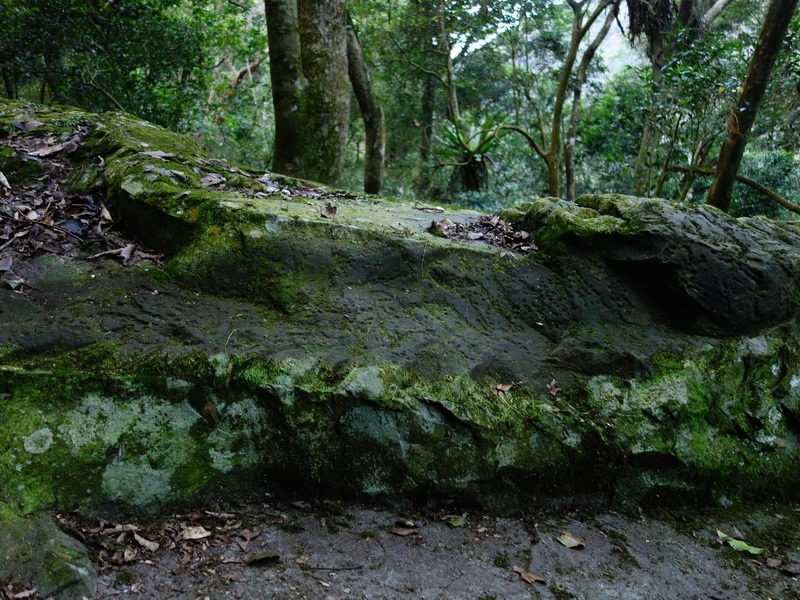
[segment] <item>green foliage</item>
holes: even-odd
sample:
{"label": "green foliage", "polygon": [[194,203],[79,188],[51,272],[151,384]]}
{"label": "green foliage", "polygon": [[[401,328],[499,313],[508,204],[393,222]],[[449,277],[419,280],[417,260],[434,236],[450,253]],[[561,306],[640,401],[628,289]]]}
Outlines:
{"label": "green foliage", "polygon": [[223,58],[235,59],[263,45],[263,35],[246,30],[247,13],[229,3],[218,4],[202,0],[126,0],[110,4],[84,0],[32,0],[23,6],[13,0],[0,0],[0,6],[15,25],[0,30],[0,67],[7,96],[33,100],[68,103],[98,111],[123,109],[162,125],[183,129],[198,118],[201,105],[206,99],[214,78],[214,66]]}
{"label": "green foliage", "polygon": [[[777,149],[761,150],[748,148],[743,158],[739,173],[744,176],[757,181],[766,187],[790,199],[800,199],[800,165],[795,157],[789,152]],[[735,216],[765,215],[774,218],[781,218],[787,216],[787,211],[777,203],[750,187],[738,182],[735,186],[729,213]]]}
{"label": "green foliage", "polygon": [[643,130],[644,110],[648,102],[647,77],[644,69],[628,67],[610,80],[601,93],[585,108],[579,131],[580,145],[577,150],[584,189],[601,189],[608,192],[627,192],[630,188],[631,169],[637,153]]}
{"label": "green foliage", "polygon": [[[385,114],[387,132],[385,194],[411,196],[493,210],[547,193],[542,162],[520,136],[498,136],[501,122],[521,126],[546,148],[556,88],[570,37],[572,12],[563,0],[416,2],[389,0],[348,4]],[[274,134],[263,6],[254,0],[223,2],[207,0],[121,0],[112,4],[88,0],[0,0],[5,25],[0,31],[0,73],[4,95],[38,101],[56,101],[100,111],[121,108],[169,128],[190,132],[217,155],[260,169],[269,169]],[[709,180],[671,173],[662,178],[664,164],[713,166],[760,22],[762,5],[758,0],[738,0],[726,8],[710,29],[699,32],[671,26],[664,33],[665,59],[657,76],[649,64],[610,76],[603,73],[603,50],[592,61],[584,90],[575,148],[575,175],[581,192],[628,192],[645,124],[655,132],[655,141],[646,166],[650,192],[687,201],[702,201]],[[795,16],[750,143],[760,150],[747,156],[741,172],[792,199],[798,198],[790,158],[800,148],[800,16]],[[355,190],[362,187],[365,137],[357,105],[353,101],[344,185]],[[455,72],[459,115],[451,115],[444,83],[447,79],[438,31],[446,30]],[[740,187],[733,209],[736,214],[785,214],[753,192]]]}

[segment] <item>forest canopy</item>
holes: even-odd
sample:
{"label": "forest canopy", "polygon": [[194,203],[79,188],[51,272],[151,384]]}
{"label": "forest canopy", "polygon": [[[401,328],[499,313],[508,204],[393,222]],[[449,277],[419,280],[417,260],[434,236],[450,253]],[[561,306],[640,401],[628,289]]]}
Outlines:
{"label": "forest canopy", "polygon": [[[711,184],[722,170],[731,171],[729,203],[711,202],[737,216],[761,214],[783,219],[799,208],[800,20],[796,13],[797,0],[476,0],[389,0],[377,2],[334,0],[217,0],[0,0],[0,71],[4,96],[38,102],[70,104],[93,110],[124,110],[174,130],[189,133],[218,155],[259,169],[274,170],[353,189],[492,210],[546,194],[571,199],[583,193],[620,192],[697,204],[708,201]],[[727,161],[735,141],[742,147],[734,168]]]}

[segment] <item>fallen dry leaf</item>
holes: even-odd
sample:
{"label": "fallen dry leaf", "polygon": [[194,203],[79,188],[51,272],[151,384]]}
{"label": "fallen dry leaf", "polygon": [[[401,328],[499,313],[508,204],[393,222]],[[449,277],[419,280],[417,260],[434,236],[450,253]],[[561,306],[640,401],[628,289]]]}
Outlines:
{"label": "fallen dry leaf", "polygon": [[201,184],[208,186],[214,186],[222,184],[226,181],[225,177],[217,173],[209,173],[200,180]]}
{"label": "fallen dry leaf", "polygon": [[158,550],[160,546],[159,543],[152,541],[148,540],[145,538],[134,532],[133,536],[135,540],[138,544],[146,549],[151,552],[154,552]]}
{"label": "fallen dry leaf", "polygon": [[185,540],[197,540],[206,538],[210,536],[211,532],[201,526],[191,526],[183,529],[180,535],[180,539]]}
{"label": "fallen dry leaf", "polygon": [[123,260],[123,264],[127,264],[131,257],[131,256],[135,249],[135,244],[128,244],[120,250],[120,256]]}
{"label": "fallen dry leaf", "polygon": [[158,150],[153,151],[143,151],[138,154],[166,160],[168,158],[176,157],[174,153],[169,153]]}
{"label": "fallen dry leaf", "polygon": [[5,175],[0,171],[0,185],[1,185],[6,188],[11,188],[11,186],[7,179]]}
{"label": "fallen dry leaf", "polygon": [[119,524],[111,528],[104,529],[101,533],[108,535],[112,535],[130,531],[133,532],[139,531],[139,527],[133,524]]}
{"label": "fallen dry leaf", "polygon": [[585,543],[571,534],[567,532],[558,537],[557,539],[560,543],[568,548],[574,549],[579,548],[585,547]]}
{"label": "fallen dry leaf", "polygon": [[545,583],[546,579],[539,575],[526,570],[518,566],[514,566],[510,570],[518,574],[519,574],[520,578],[530,584],[539,583]]}
{"label": "fallen dry leaf", "polygon": [[243,550],[241,551],[247,552],[249,548],[249,542],[256,537],[262,532],[259,530],[252,531],[247,529],[244,529],[239,532],[239,534],[245,541],[237,541],[238,546]]}
{"label": "fallen dry leaf", "polygon": [[23,122],[18,122],[14,123],[14,126],[23,132],[26,132],[42,126],[45,124],[35,119],[31,119],[31,120]]}
{"label": "fallen dry leaf", "polygon": [[418,531],[412,528],[396,527],[397,526],[390,528],[390,532],[395,535],[403,537],[415,535],[418,535]]}
{"label": "fallen dry leaf", "polygon": [[504,384],[496,384],[493,391],[500,399],[505,401],[507,392],[522,384],[522,381],[521,381]]}
{"label": "fallen dry leaf", "polygon": [[46,157],[65,150],[69,153],[77,149],[78,145],[75,139],[72,138],[64,142],[32,150],[28,153],[32,156],[39,157]]}

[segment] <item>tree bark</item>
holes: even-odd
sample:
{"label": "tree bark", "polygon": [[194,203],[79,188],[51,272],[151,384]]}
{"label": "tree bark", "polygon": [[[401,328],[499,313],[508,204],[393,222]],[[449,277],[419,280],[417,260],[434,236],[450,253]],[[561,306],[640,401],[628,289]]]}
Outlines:
{"label": "tree bark", "polygon": [[2,75],[7,97],[10,99],[16,99],[15,77],[7,72],[6,70],[2,70]]}
{"label": "tree bark", "polygon": [[346,17],[346,0],[297,0],[301,47],[303,73],[310,83],[304,91],[304,134],[303,139],[306,176],[320,182],[335,185],[339,183],[342,175],[349,127],[350,97],[347,50]]}
{"label": "tree bark", "polygon": [[610,9],[603,24],[583,54],[576,73],[571,110],[564,155],[565,167],[565,181],[568,200],[574,201],[577,195],[574,162],[574,156],[583,87],[587,76],[588,68],[600,45],[607,35],[615,18],[615,11]]}
{"label": "tree bark", "polygon": [[270,71],[275,122],[275,141],[271,167],[275,172],[291,176],[302,176],[305,171],[304,156],[302,140],[303,118],[303,91],[308,83],[303,75],[297,5],[296,0],[265,0],[265,9],[270,60]]}
{"label": "tree bark", "polygon": [[[645,196],[649,194],[649,186],[652,157],[656,141],[656,133],[649,119],[645,123],[639,150],[634,166],[632,178],[631,193],[635,196]],[[653,81],[656,88],[660,89],[661,85],[664,54],[663,35],[659,30],[649,35],[649,44]]]}
{"label": "tree bark", "polygon": [[420,121],[420,135],[417,174],[415,182],[415,195],[419,198],[426,198],[430,192],[431,183],[430,170],[430,163],[435,102],[435,80],[429,76],[425,78],[423,85]]}
{"label": "tree bark", "polygon": [[797,8],[798,0],[772,0],[769,5],[754,53],[750,63],[744,85],[734,110],[727,122],[728,137],[721,150],[717,163],[716,174],[706,202],[726,212],[730,205],[733,186],[753,123],[762,100],[781,46],[786,35],[791,19]]}
{"label": "tree bark", "polygon": [[365,164],[364,171],[364,189],[367,194],[379,194],[382,187],[384,174],[385,152],[385,128],[384,113],[380,102],[375,92],[358,37],[351,19],[348,14],[347,39],[347,44],[349,76],[364,122],[366,138]]}
{"label": "tree bark", "polygon": [[265,0],[272,86],[276,128],[273,168],[276,172],[335,185],[339,183],[343,170],[348,131],[350,94],[348,69],[345,0]]}

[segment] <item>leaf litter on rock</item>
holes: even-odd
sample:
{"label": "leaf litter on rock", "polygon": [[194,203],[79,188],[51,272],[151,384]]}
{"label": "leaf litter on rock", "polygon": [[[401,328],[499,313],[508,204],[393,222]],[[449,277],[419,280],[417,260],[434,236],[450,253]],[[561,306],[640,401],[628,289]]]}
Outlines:
{"label": "leaf litter on rock", "polygon": [[[60,152],[75,152],[89,133],[89,127],[80,126],[64,140],[52,135],[37,137],[25,135],[27,131],[41,127],[41,122],[28,121],[17,125],[20,131],[2,140],[2,144],[12,148],[22,160],[34,161],[48,164],[50,169],[35,181],[11,185],[3,175],[0,199],[0,251],[10,247],[24,258],[31,258],[43,254],[64,255],[77,249],[94,245],[104,246],[105,250],[94,254],[94,258],[105,256],[117,256],[124,265],[132,265],[144,259],[160,264],[160,256],[126,240],[113,230],[114,222],[101,194],[80,195],[62,189],[62,184],[69,176],[72,168],[52,158]],[[6,268],[1,283],[17,289],[25,280]],[[102,169],[104,162],[100,159],[94,162]]]}
{"label": "leaf litter on rock", "polygon": [[489,245],[506,249],[519,253],[527,253],[538,250],[530,232],[523,230],[516,225],[503,219],[498,215],[488,215],[463,223],[457,223],[446,217],[438,221],[432,221],[428,231],[433,234],[452,239],[485,243]]}

